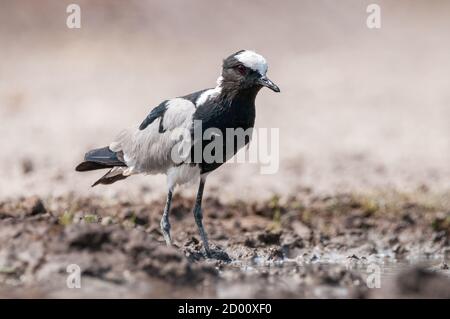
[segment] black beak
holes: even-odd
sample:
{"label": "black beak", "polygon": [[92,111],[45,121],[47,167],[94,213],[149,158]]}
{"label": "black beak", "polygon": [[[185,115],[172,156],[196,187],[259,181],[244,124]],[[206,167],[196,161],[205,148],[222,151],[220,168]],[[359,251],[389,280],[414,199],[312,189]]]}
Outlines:
{"label": "black beak", "polygon": [[275,92],[280,92],[280,91],[279,87],[275,84],[268,78],[264,75],[258,79],[258,83],[261,85],[266,87],[274,91]]}

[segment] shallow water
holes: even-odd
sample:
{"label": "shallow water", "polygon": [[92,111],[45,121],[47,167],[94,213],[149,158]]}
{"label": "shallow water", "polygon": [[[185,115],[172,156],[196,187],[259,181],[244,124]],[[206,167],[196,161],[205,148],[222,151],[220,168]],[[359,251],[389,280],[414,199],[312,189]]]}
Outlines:
{"label": "shallow water", "polygon": [[[376,288],[393,287],[398,285],[397,279],[400,274],[415,267],[420,267],[429,271],[442,273],[450,278],[450,270],[442,269],[443,262],[449,264],[449,260],[442,255],[435,255],[431,256],[421,255],[405,258],[396,258],[392,253],[376,254],[359,258],[352,256],[350,257],[341,253],[332,252],[318,256],[313,254],[314,257],[277,260],[269,260],[262,257],[256,257],[251,262],[235,260],[231,262],[227,271],[234,270],[257,278],[262,274],[269,274],[272,278],[272,290],[280,289],[279,285],[288,287],[293,276],[303,269],[312,269],[310,273],[306,272],[305,280],[314,280],[320,272],[325,277],[334,275],[344,271],[355,274],[357,279],[350,283],[343,280],[335,285],[316,284],[312,286],[311,293],[308,297],[331,298],[345,298],[352,296],[351,292],[354,287],[370,290]],[[241,288],[230,289],[229,285],[218,285],[217,292],[219,296],[228,297],[240,289],[246,290],[246,286],[243,283]],[[254,282],[248,286],[256,290],[258,285]]]}

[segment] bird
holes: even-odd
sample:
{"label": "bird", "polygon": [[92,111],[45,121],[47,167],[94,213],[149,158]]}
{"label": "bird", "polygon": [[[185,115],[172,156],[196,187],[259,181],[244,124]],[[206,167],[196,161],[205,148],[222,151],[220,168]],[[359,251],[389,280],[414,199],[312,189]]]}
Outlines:
{"label": "bird", "polygon": [[[267,77],[268,64],[263,56],[251,50],[240,50],[223,59],[222,70],[215,87],[198,91],[190,94],[166,100],[152,109],[139,126],[123,130],[110,145],[88,151],[80,164],[74,170],[81,172],[108,168],[108,172],[95,182],[92,187],[101,184],[108,185],[136,174],[158,174],[162,173],[167,175],[167,196],[160,224],[162,234],[167,245],[172,245],[169,216],[173,193],[176,186],[198,181],[198,189],[193,210],[194,217],[206,256],[211,258],[211,251],[203,224],[202,199],[207,176],[236,154],[239,150],[251,141],[251,133],[239,141],[239,136],[230,137],[224,132],[229,129],[246,131],[253,129],[255,121],[255,99],[261,88],[266,87],[275,92],[280,92],[279,87]],[[213,143],[217,147],[206,156],[205,151],[210,150]],[[222,139],[222,145],[216,143]],[[227,148],[231,141],[232,146]]]}

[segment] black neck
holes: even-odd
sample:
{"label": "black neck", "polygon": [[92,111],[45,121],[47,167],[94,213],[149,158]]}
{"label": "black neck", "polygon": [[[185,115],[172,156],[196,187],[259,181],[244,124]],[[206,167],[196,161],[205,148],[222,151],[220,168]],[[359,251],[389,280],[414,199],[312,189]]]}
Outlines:
{"label": "black neck", "polygon": [[236,85],[225,82],[222,85],[222,89],[220,94],[218,98],[225,102],[226,105],[231,105],[244,103],[247,104],[254,105],[255,100],[257,94],[261,88],[260,86],[254,86],[246,88],[238,88]]}

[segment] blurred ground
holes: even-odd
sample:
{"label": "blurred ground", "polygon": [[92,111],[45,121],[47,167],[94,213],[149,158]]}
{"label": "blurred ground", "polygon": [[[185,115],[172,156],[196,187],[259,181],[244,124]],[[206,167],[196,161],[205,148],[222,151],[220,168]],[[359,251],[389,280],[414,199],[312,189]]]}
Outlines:
{"label": "blurred ground", "polygon": [[2,196],[19,196],[26,190],[27,194],[62,194],[72,191],[85,194],[112,195],[125,191],[131,194],[145,185],[155,197],[161,195],[163,177],[135,177],[108,187],[88,188],[99,173],[77,174],[72,170],[88,148],[107,145],[122,128],[138,124],[159,101],[214,85],[220,69],[221,59],[242,48],[253,49],[265,55],[269,62],[269,75],[283,88],[280,95],[264,90],[257,98],[257,127],[280,128],[280,169],[277,174],[262,176],[255,164],[226,165],[209,178],[207,185],[211,193],[220,184],[221,197],[232,198],[268,197],[274,192],[284,194],[306,187],[329,193],[390,187],[405,190],[414,190],[423,185],[433,189],[448,189],[450,182],[450,127],[448,123],[450,112],[449,72],[447,31],[450,26],[447,14],[450,4],[444,1],[380,1],[382,12],[382,29],[370,31],[365,25],[367,1],[317,1],[247,2],[173,1],[169,3],[154,1],[78,1],[82,10],[82,28],[77,30],[66,28],[66,5],[71,1],[2,1],[0,13],[1,28],[0,77],[0,139],[1,151],[0,187]]}
{"label": "blurred ground", "polygon": [[[82,9],[82,28],[78,30],[66,28],[66,6],[74,1],[0,1],[0,11],[0,259],[0,297],[81,297],[89,296],[164,297],[203,296],[226,297],[448,297],[450,186],[450,115],[448,19],[449,1],[377,1],[382,10],[382,29],[370,31],[366,26],[366,6],[374,1],[167,1],[76,1]],[[257,164],[229,164],[210,175],[206,186],[205,223],[213,242],[229,255],[231,261],[203,259],[190,210],[195,186],[178,191],[174,204],[173,221],[176,249],[164,247],[158,228],[165,193],[164,176],[133,177],[110,186],[90,187],[102,172],[74,173],[74,168],[90,148],[108,145],[123,128],[139,124],[149,111],[163,100],[215,85],[223,58],[244,47],[262,53],[269,62],[269,75],[283,90],[279,95],[264,89],[257,98],[257,127],[280,128],[280,170],[276,175],[261,175]],[[67,290],[65,268],[69,262],[81,263],[85,290]],[[382,290],[368,290],[364,283],[368,264],[383,265]],[[403,270],[419,263],[419,268]]]}

